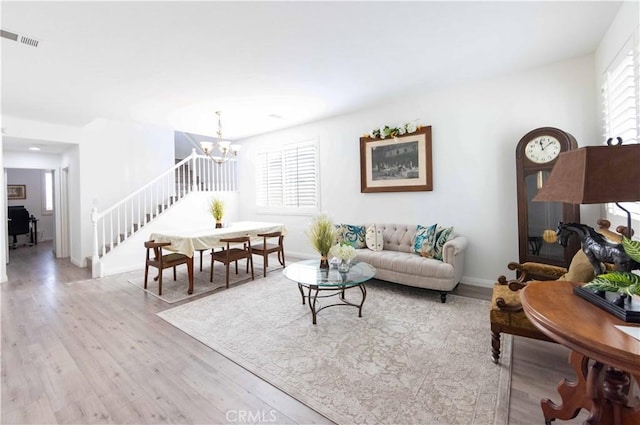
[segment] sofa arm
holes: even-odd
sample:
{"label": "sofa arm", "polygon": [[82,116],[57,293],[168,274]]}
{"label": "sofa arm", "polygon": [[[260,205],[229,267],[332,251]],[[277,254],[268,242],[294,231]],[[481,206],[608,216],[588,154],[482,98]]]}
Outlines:
{"label": "sofa arm", "polygon": [[454,270],[455,274],[456,283],[459,283],[464,271],[464,253],[468,244],[467,238],[459,235],[456,236],[445,243],[443,247],[443,262],[451,264]]}
{"label": "sofa arm", "polygon": [[443,249],[443,261],[450,264],[454,265],[455,259],[456,256],[463,253],[468,245],[468,241],[466,237],[457,235],[457,236],[449,240],[444,244]]}

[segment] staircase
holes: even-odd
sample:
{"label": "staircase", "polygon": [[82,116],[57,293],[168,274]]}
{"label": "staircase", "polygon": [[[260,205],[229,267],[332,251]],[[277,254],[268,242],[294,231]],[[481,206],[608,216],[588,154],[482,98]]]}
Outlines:
{"label": "staircase", "polygon": [[197,192],[227,192],[236,190],[236,162],[232,160],[222,164],[216,164],[208,156],[196,154],[194,148],[190,156],[179,162],[165,172],[101,213],[95,207],[92,212],[93,232],[93,245],[91,263],[94,277],[101,277],[100,262],[104,258],[160,217],[191,194]]}

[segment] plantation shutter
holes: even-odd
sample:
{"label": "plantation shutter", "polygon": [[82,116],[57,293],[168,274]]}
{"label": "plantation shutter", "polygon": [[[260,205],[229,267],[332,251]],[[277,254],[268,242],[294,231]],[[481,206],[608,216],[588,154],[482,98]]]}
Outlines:
{"label": "plantation shutter", "polygon": [[603,99],[605,140],[611,137],[621,137],[625,144],[638,143],[640,130],[639,123],[640,117],[638,116],[640,95],[638,95],[639,85],[639,77],[638,44],[634,47],[634,43],[629,43],[621,53],[618,59],[614,61],[607,71],[603,89]]}
{"label": "plantation shutter", "polygon": [[279,151],[274,151],[270,152],[262,152],[257,154],[257,206],[277,206],[282,205],[283,194],[282,179],[282,153]]}
{"label": "plantation shutter", "polygon": [[[602,91],[604,140],[621,137],[624,144],[640,143],[640,40],[636,34],[629,41],[606,70]],[[640,202],[629,202],[620,204],[639,218],[640,214]],[[626,215],[617,209],[614,204],[609,204],[607,209],[611,212],[617,212],[622,215]]]}
{"label": "plantation shutter", "polygon": [[284,189],[284,207],[314,207],[317,205],[316,198],[317,193],[316,188],[316,152],[314,143],[301,143],[284,149],[283,171]]}
{"label": "plantation shutter", "polygon": [[318,183],[317,174],[317,147],[315,142],[308,141],[284,146],[281,150],[261,152],[257,154],[256,184],[257,190],[256,202],[258,207],[265,207],[261,209],[284,212],[316,211],[318,204],[317,187]]}

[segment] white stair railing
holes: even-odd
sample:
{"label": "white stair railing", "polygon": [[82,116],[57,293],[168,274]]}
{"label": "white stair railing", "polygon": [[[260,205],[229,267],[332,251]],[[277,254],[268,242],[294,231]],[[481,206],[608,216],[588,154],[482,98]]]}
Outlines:
{"label": "white stair railing", "polygon": [[92,211],[93,233],[92,262],[94,267],[101,257],[128,239],[142,227],[157,217],[171,206],[193,191],[236,191],[236,160],[231,160],[221,164],[216,163],[206,156],[197,154],[193,148],[192,154],[153,180],[104,211],[100,212],[95,207]]}

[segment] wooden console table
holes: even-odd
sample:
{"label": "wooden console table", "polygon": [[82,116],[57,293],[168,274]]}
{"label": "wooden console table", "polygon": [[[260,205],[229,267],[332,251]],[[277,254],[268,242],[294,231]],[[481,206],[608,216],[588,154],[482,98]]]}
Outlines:
{"label": "wooden console table", "polygon": [[557,388],[563,402],[560,406],[547,399],[540,401],[546,424],[556,419],[566,420],[575,418],[581,409],[587,409],[591,414],[584,424],[623,425],[640,424],[640,400],[638,396],[629,394],[632,378],[640,385],[640,341],[617,329],[613,325],[634,326],[621,320],[572,293],[574,283],[557,281],[553,282],[531,282],[521,291],[521,300],[525,313],[532,323],[553,340],[571,349],[569,362],[578,377],[576,381],[562,380]]}

